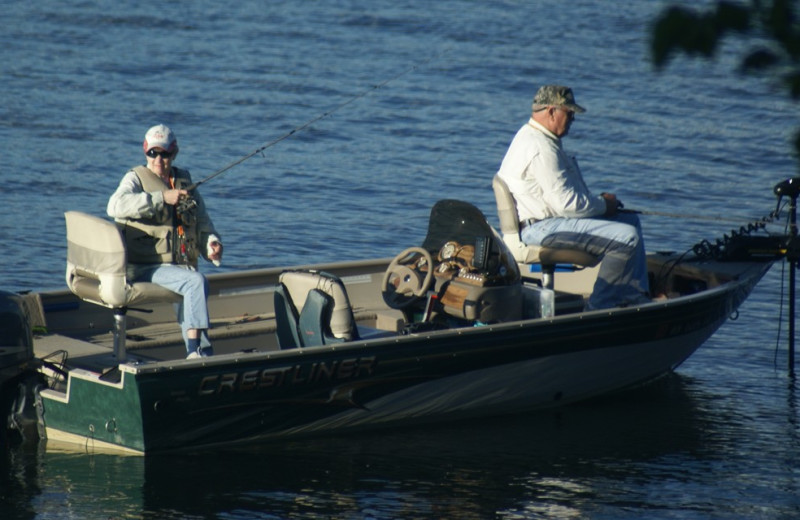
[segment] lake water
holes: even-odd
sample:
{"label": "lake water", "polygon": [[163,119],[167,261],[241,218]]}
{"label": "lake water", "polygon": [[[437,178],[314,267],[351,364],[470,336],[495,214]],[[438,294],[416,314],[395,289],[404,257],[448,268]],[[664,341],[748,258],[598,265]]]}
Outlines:
{"label": "lake water", "polygon": [[[154,3],[68,0],[12,3],[3,7],[0,140],[3,144],[0,241],[5,252],[0,287],[16,291],[62,288],[65,263],[64,210],[79,210],[103,216],[107,199],[127,169],[143,162],[141,143],[146,128],[163,121],[175,130],[182,148],[176,162],[200,180],[266,145],[263,150],[200,188],[226,244],[224,270],[393,255],[423,239],[430,206],[441,197],[472,201],[497,223],[490,182],[514,133],[527,119],[533,93],[543,83],[570,84],[587,113],[579,116],[564,144],[579,156],[587,181],[597,191],[615,191],[628,208],[677,214],[683,218],[643,216],[646,240],[653,249],[680,251],[723,234],[774,209],[773,184],[796,174],[797,164],[789,150],[798,110],[770,80],[735,74],[742,43],[726,42],[715,62],[678,58],[661,74],[653,70],[648,57],[649,24],[666,4],[660,1],[464,1],[214,2],[203,0]],[[786,371],[785,266],[776,265],[742,308],[738,320],[729,322],[672,376],[642,390],[547,413],[232,450],[140,458],[12,449],[0,462],[0,518],[61,519],[138,518],[156,519],[417,518],[787,519],[800,517],[800,435],[797,388]]]}

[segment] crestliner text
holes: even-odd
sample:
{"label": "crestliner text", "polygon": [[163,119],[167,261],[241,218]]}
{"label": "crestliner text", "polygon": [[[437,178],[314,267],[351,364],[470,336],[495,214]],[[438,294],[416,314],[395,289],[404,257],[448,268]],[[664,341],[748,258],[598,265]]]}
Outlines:
{"label": "crestliner text", "polygon": [[319,382],[335,382],[355,379],[372,375],[376,364],[376,357],[359,357],[325,362],[316,362],[308,364],[299,364],[285,367],[250,370],[241,372],[233,372],[206,376],[201,380],[198,391],[198,395],[205,396],[219,394],[226,391],[237,392],[280,387],[286,385],[313,384]]}

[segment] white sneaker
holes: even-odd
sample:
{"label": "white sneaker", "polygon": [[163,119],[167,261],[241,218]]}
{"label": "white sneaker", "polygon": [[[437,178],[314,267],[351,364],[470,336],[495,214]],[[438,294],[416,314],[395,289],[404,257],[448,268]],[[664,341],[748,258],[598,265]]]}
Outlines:
{"label": "white sneaker", "polygon": [[201,355],[196,351],[189,353],[186,358],[187,359],[196,359],[201,357]]}

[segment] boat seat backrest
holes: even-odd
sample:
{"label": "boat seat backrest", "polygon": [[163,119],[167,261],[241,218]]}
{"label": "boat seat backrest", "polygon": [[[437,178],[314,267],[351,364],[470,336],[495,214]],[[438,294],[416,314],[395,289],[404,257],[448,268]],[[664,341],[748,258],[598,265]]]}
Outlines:
{"label": "boat seat backrest", "polygon": [[78,211],[69,211],[65,213],[67,240],[67,258],[66,281],[70,290],[82,299],[109,308],[122,308],[135,303],[162,301],[179,301],[180,297],[176,294],[155,284],[143,282],[129,283],[126,274],[127,264],[124,240],[116,224],[110,221]]}
{"label": "boat seat backrest", "polygon": [[282,349],[294,348],[303,346],[299,333],[299,314],[289,292],[284,284],[280,283],[275,287],[274,298],[274,307],[276,323],[276,331],[279,347]]}
{"label": "boat seat backrest", "polygon": [[525,264],[541,263],[543,265],[554,265],[558,263],[573,264],[586,267],[591,267],[599,264],[599,258],[583,251],[558,249],[539,246],[527,245],[520,238],[520,224],[515,200],[507,184],[495,173],[492,184],[495,195],[502,236],[505,243],[518,263]]}
{"label": "boat seat backrest", "polygon": [[520,238],[520,230],[519,219],[516,207],[516,202],[506,183],[495,173],[492,183],[496,201],[499,220],[503,240],[512,253],[516,261],[523,264],[538,263],[540,247],[536,246],[529,246],[523,243]]}
{"label": "boat seat backrest", "polygon": [[294,270],[283,272],[279,278],[279,283],[275,291],[275,307],[278,341],[282,349],[298,347],[315,346],[358,339],[358,333],[348,296],[343,282],[337,277],[331,274],[313,270]]}

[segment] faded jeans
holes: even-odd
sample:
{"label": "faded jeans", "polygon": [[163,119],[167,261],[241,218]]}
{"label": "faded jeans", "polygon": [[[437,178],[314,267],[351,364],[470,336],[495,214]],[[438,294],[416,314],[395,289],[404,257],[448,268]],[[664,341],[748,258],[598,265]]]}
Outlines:
{"label": "faded jeans", "polygon": [[207,332],[209,325],[209,318],[207,300],[209,288],[208,283],[204,275],[189,266],[168,264],[152,265],[143,265],[139,264],[128,266],[132,269],[131,276],[135,281],[145,281],[157,284],[183,296],[183,301],[174,305],[178,322],[181,327],[184,341],[189,352],[187,332],[190,329],[200,329],[200,348],[206,348],[211,346]]}
{"label": "faded jeans", "polygon": [[557,248],[581,250],[602,258],[597,279],[587,305],[587,310],[607,308],[649,302],[649,286],[644,243],[638,215],[630,213],[621,213],[611,217],[577,218],[548,218],[530,225],[523,229],[520,237],[525,244]]}

